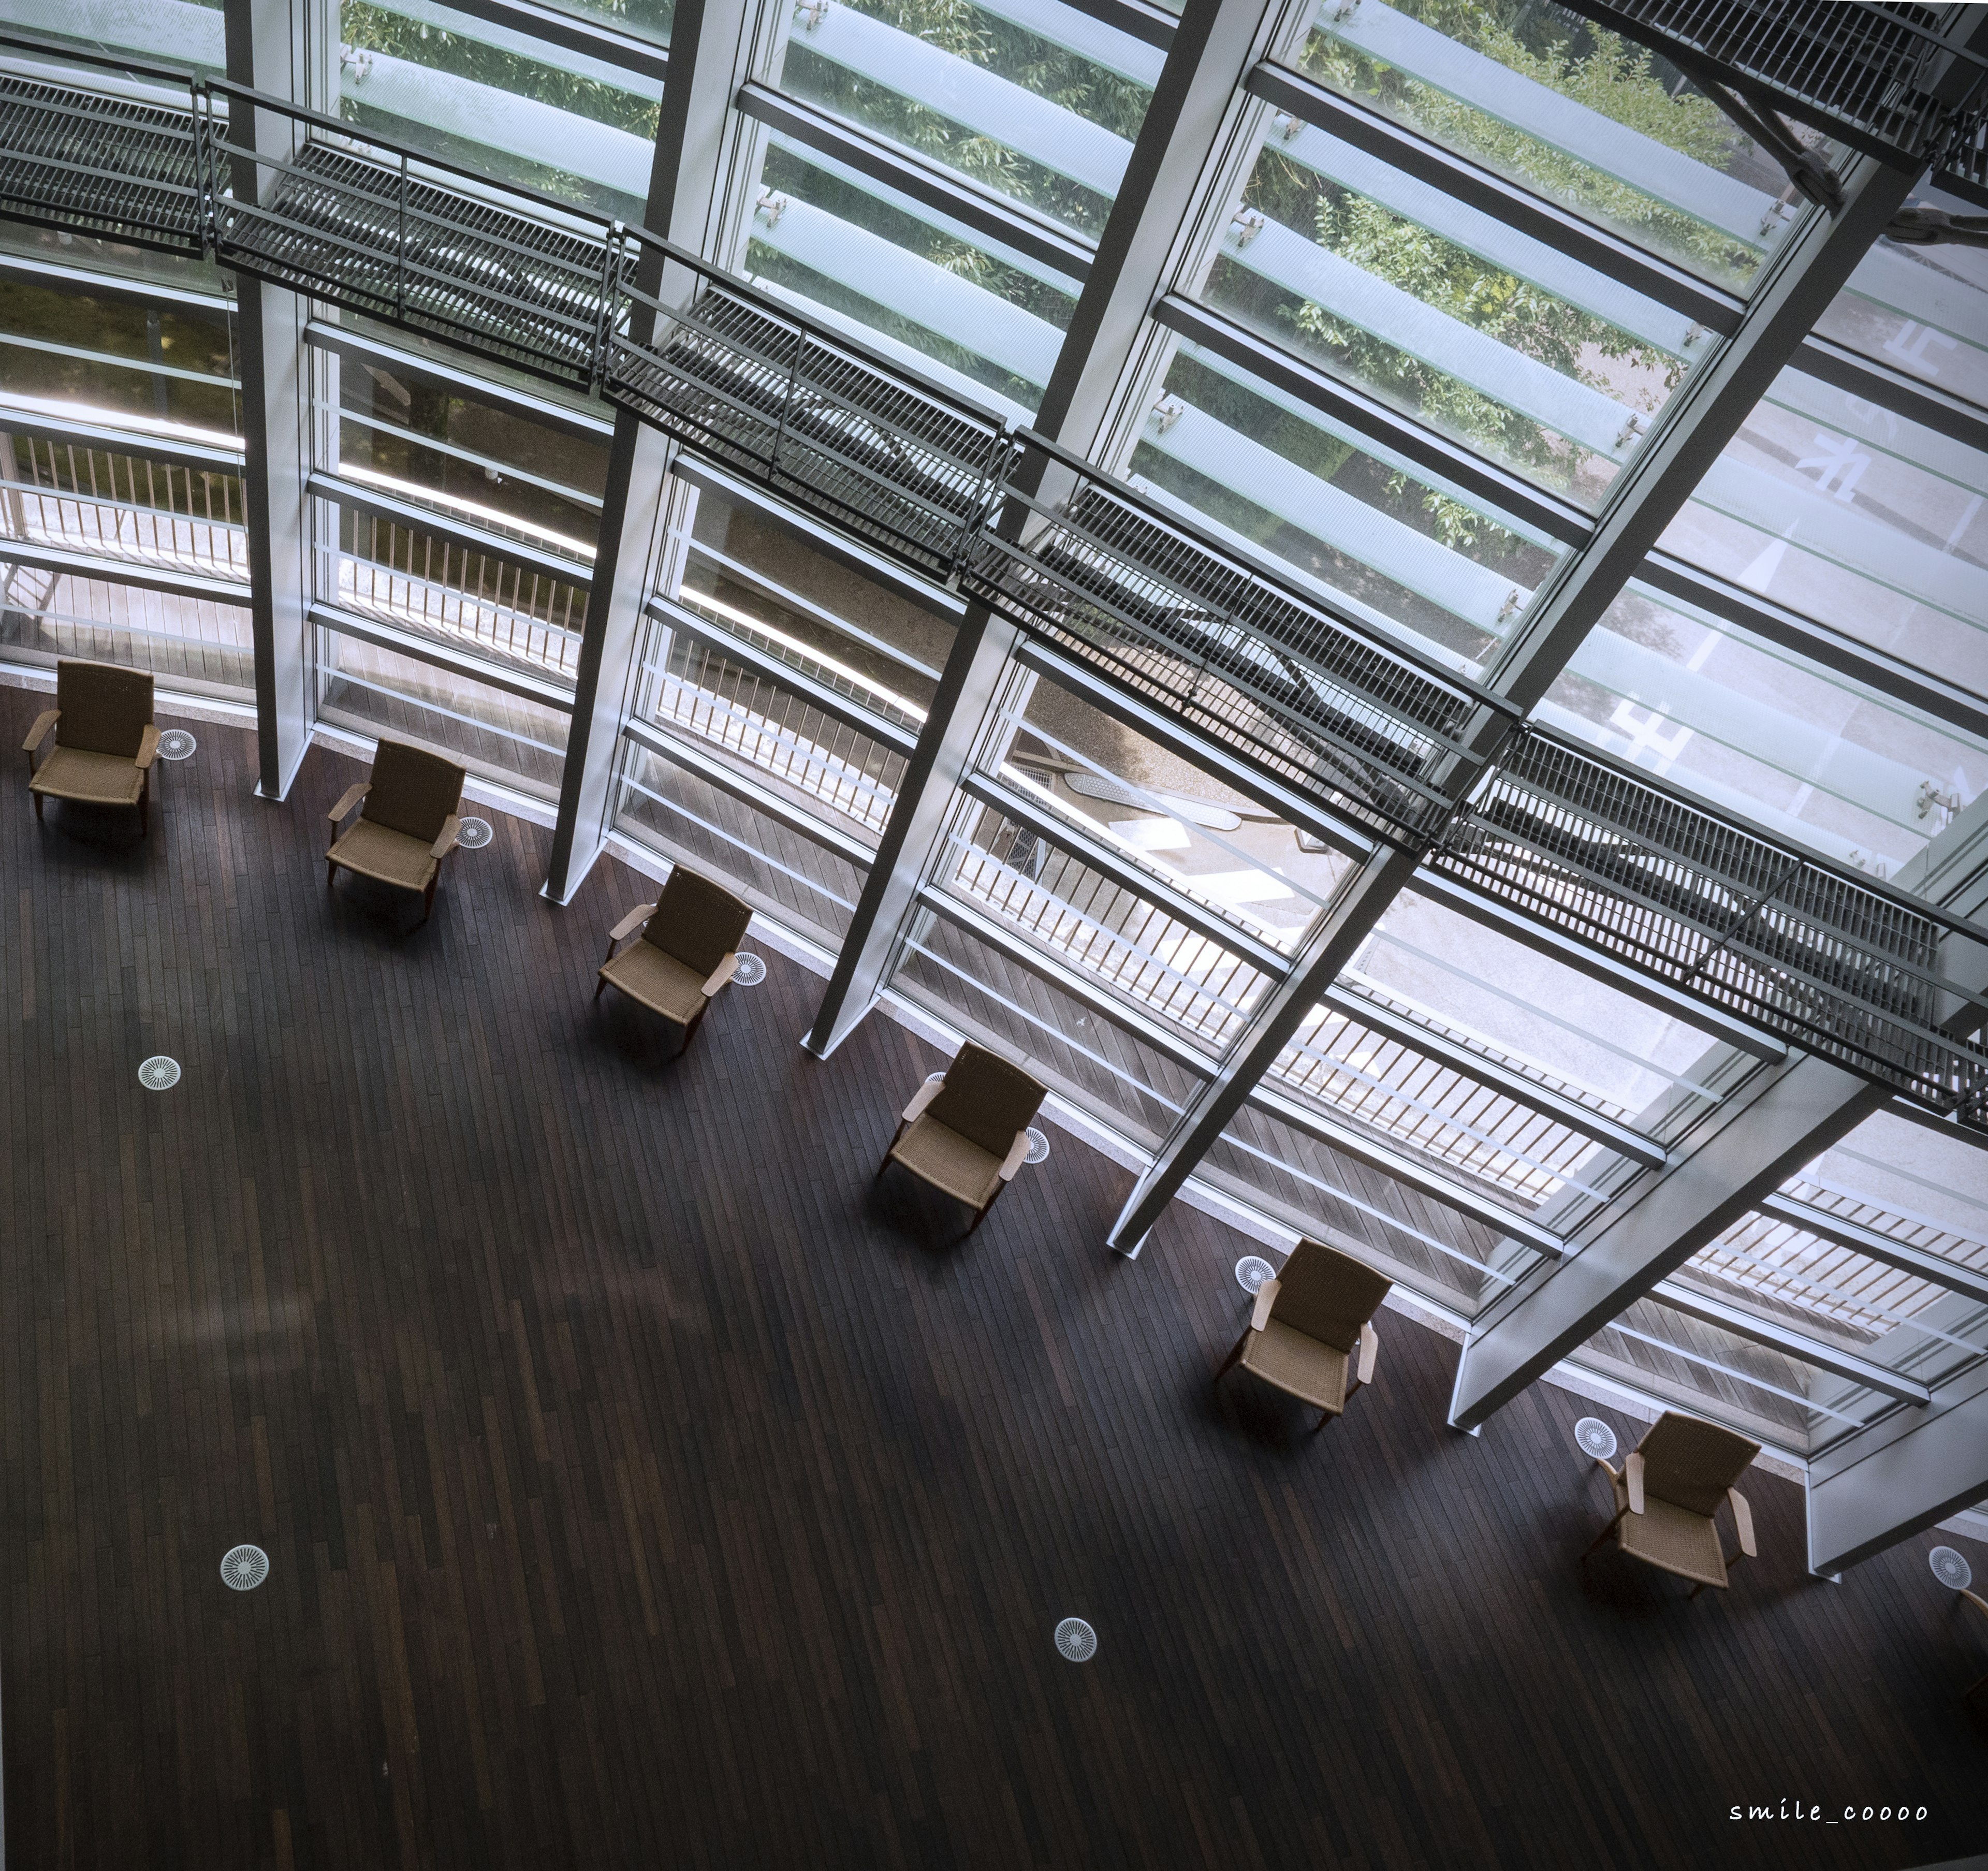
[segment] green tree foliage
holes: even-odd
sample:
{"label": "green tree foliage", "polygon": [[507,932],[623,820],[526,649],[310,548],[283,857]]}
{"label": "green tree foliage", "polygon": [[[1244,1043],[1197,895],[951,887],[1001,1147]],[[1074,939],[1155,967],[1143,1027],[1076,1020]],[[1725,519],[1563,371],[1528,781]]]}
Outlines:
{"label": "green tree foliage", "polygon": [[[1743,284],[1758,264],[1759,252],[1718,230],[1464,102],[1371,59],[1323,30],[1312,34],[1301,60],[1306,69],[1334,88],[1368,100],[1436,140],[1620,230],[1653,249],[1718,278]],[[1397,8],[1472,49],[1640,134],[1723,172],[1746,147],[1745,140],[1709,100],[1685,88],[1669,89],[1648,52],[1604,30],[1588,29],[1578,46],[1541,22],[1540,10],[1525,3],[1479,5],[1459,0],[1402,0]]]}
{"label": "green tree foliage", "polygon": [[[850,72],[810,51],[806,29],[798,25],[789,43],[784,80],[786,88],[855,120],[996,191],[1023,200],[1068,225],[1094,235],[1102,230],[1109,201],[995,139],[972,132],[928,107]],[[999,76],[1018,87],[1131,140],[1135,137],[1151,93],[963,0],[828,0],[829,5],[844,5]]]}

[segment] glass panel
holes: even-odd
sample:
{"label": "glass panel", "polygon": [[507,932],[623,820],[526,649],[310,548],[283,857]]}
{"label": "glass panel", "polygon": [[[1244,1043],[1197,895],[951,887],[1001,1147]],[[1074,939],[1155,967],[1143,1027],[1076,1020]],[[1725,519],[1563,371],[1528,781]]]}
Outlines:
{"label": "glass panel", "polygon": [[1416,182],[1317,127],[1283,116],[1252,172],[1241,212],[1226,230],[1205,290],[1209,300],[1495,460],[1591,506],[1598,505],[1618,468],[1631,458],[1706,335],[1687,320]]}
{"label": "glass panel", "polygon": [[10,658],[51,665],[57,658],[73,657],[152,670],[182,689],[238,695],[253,693],[254,678],[251,612],[242,607],[19,566],[0,557],[0,640]]}
{"label": "glass panel", "polygon": [[1033,414],[1053,369],[1074,305],[1077,284],[1011,250],[999,253],[953,222],[850,171],[777,138],[766,150],[762,194],[752,222],[748,266],[763,283],[784,287],[918,368],[984,403],[992,401],[1025,419]]}
{"label": "glass panel", "polygon": [[722,879],[783,924],[811,937],[832,951],[840,946],[865,875],[853,862],[648,749],[624,741],[616,820],[617,830],[671,860],[682,860]]}
{"label": "glass panel", "polygon": [[1438,1031],[1611,1117],[1665,1135],[1663,1115],[1679,1098],[1687,1115],[1719,1095],[1694,1075],[1709,1042],[1700,1030],[1411,891],[1398,896],[1341,979],[1341,983]]}
{"label": "glass panel", "polygon": [[1869,1389],[1856,1387],[1806,1362],[1682,1314],[1658,1300],[1642,1298],[1584,1345],[1570,1362],[1798,1456],[1819,1448],[1889,1406],[1891,1399]]}
{"label": "glass panel", "polygon": [[888,718],[908,725],[921,718],[952,645],[954,624],[811,547],[752,509],[693,489],[694,520],[676,593],[680,602]]}
{"label": "glass panel", "polygon": [[66,551],[247,582],[249,575],[241,479],[235,473],[195,469],[166,460],[67,441],[58,433],[0,431],[0,535]]}
{"label": "glass panel", "polygon": [[1027,1068],[1066,1098],[1121,1134],[1150,1147],[1157,1145],[1199,1081],[1182,1064],[1143,1042],[1103,1010],[1050,983],[942,918],[926,911],[918,916],[891,981],[892,990]]}
{"label": "glass panel", "polygon": [[557,797],[568,726],[566,713],[511,695],[446,669],[325,630],[320,630],[320,715],[326,721],[371,736],[384,734],[427,746],[479,773],[544,798]]}
{"label": "glass panel", "polygon": [[1472,5],[1453,0],[1339,0],[1323,7],[1300,63],[1312,74],[1454,149],[1702,274],[1743,289],[1796,218],[1782,203],[1785,174],[1666,59],[1553,7],[1524,5]]}
{"label": "glass panel", "polygon": [[1922,1125],[1882,1111],[1865,1119],[1856,1129],[1785,1186],[1788,1193],[1861,1225],[1971,1267],[1988,1264],[1988,1154],[1961,1137],[1948,1137]]}
{"label": "glass panel", "polygon": [[201,435],[232,438],[239,432],[238,389],[233,350],[233,318],[228,308],[165,300],[153,304],[116,291],[93,291],[9,275],[0,287],[0,393],[8,404],[42,413],[66,413],[82,421],[142,420],[149,425],[165,423]]}
{"label": "glass panel", "polygon": [[336,458],[327,465],[352,479],[380,483],[408,498],[425,500],[475,523],[516,522],[520,536],[586,562],[595,547],[608,458],[607,441],[534,420],[518,410],[409,374],[341,358],[337,370],[340,414]]}
{"label": "glass panel", "polygon": [[[107,0],[7,0],[0,8],[0,19],[39,35],[69,41],[93,51],[115,49],[136,52],[180,66],[191,65],[208,72],[221,73],[226,64],[221,0],[155,0],[146,5],[125,5]],[[103,81],[100,68],[81,68],[83,83]],[[188,101],[182,90],[177,101],[183,109]],[[25,53],[10,53],[9,58],[26,59]]]}
{"label": "glass panel", "polygon": [[[1815,326],[1817,333],[1979,406],[1988,406],[1988,250],[1953,245],[1915,247],[1880,239],[1865,254],[1846,288]],[[1933,188],[1922,188],[1913,198],[1915,205],[1939,208],[1956,216],[1979,215],[1980,205]]]}
{"label": "glass panel", "polygon": [[1921,850],[1988,781],[1988,744],[1701,612],[1632,584],[1584,641],[1536,713],[1537,719],[1668,778],[1706,800],[1836,859],[1887,877]]}
{"label": "glass panel", "polygon": [[1267,1083],[1337,1118],[1350,1120],[1466,1176],[1530,1211],[1567,1187],[1601,1198],[1594,1172],[1614,1157],[1582,1134],[1338,1009],[1319,1004],[1310,1012],[1295,1038],[1272,1067]]}
{"label": "glass panel", "polygon": [[356,509],[340,507],[336,563],[320,567],[319,590],[325,601],[537,677],[553,676],[570,684],[576,675],[587,604],[587,586],[472,546]]}
{"label": "glass panel", "polygon": [[1447,1310],[1469,1317],[1503,1293],[1537,1260],[1532,1250],[1513,1247],[1499,1233],[1334,1149],[1252,1105],[1243,1108],[1199,1166],[1195,1173],[1298,1231],[1342,1247]]}
{"label": "glass panel", "polygon": [[1083,862],[1081,856],[969,798],[958,800],[936,876],[938,887],[969,904],[1109,995],[1121,997],[1213,1055],[1236,1037],[1267,980],[1254,966],[1171,915],[1168,911]]}
{"label": "glass panel", "polygon": [[965,0],[815,0],[798,8],[780,81],[792,94],[819,103],[992,189],[1014,196],[1075,228],[1094,235],[1101,231],[1164,57],[1158,50],[1054,0],[999,0],[984,7]]}
{"label": "glass panel", "polygon": [[1132,461],[1135,479],[1180,503],[1251,550],[1277,557],[1333,602],[1463,668],[1481,666],[1550,569],[1561,549],[1510,519],[1489,515],[1454,487],[1368,449],[1349,431],[1190,345],[1184,345],[1170,369],[1163,398],[1146,422]]}
{"label": "glass panel", "polygon": [[1307,848],[1317,844],[1256,803],[1044,678],[1036,678],[1028,693],[1020,723],[999,768],[1002,779],[1069,824],[1078,837],[1183,892],[1216,915],[1287,952],[1292,950],[1350,868],[1338,854]]}
{"label": "glass panel", "polygon": [[637,36],[667,46],[669,41],[674,14],[674,0],[550,0],[553,10],[596,19]]}
{"label": "glass panel", "polygon": [[399,0],[391,7],[342,0],[340,85],[343,116],[389,140],[408,144],[500,181],[512,182],[613,217],[640,221],[652,163],[661,83],[424,0]]}
{"label": "glass panel", "polygon": [[[1681,557],[1981,695],[1988,692],[1988,455],[1790,370],[1754,411],[1665,535],[1663,544]],[[1988,322],[1988,297],[1983,298],[1978,316]]]}

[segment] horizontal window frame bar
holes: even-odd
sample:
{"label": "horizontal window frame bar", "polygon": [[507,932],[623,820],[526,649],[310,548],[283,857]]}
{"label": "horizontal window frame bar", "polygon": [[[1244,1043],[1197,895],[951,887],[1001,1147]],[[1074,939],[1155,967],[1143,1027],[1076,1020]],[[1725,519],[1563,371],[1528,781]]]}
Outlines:
{"label": "horizontal window frame bar", "polygon": [[612,417],[598,417],[510,384],[495,381],[386,343],[370,334],[352,331],[322,319],[313,318],[304,326],[303,340],[311,347],[353,363],[368,364],[442,390],[498,405],[521,416],[584,440],[611,441],[615,428]]}
{"label": "horizontal window frame bar", "polygon": [[206,313],[220,313],[232,318],[238,309],[235,298],[225,291],[203,292],[143,275],[120,275],[66,264],[38,255],[0,251],[0,278],[12,274],[29,274],[80,288],[91,296],[114,295],[137,300],[147,305],[178,306]]}
{"label": "horizontal window frame bar", "polygon": [[245,469],[245,453],[160,438],[139,430],[125,430],[101,425],[69,423],[17,410],[0,401],[0,430],[97,449],[101,452],[241,478]]}
{"label": "horizontal window frame bar", "polygon": [[1645,1168],[1661,1169],[1670,1160],[1664,1145],[1643,1133],[1525,1077],[1523,1074],[1368,1002],[1357,991],[1336,982],[1320,996],[1320,1003],[1415,1052],[1432,1060]]}
{"label": "horizontal window frame bar", "polygon": [[1753,1315],[1737,1305],[1717,1299],[1670,1279],[1653,1287],[1646,1296],[1675,1311],[1900,1402],[1923,1406],[1931,1404],[1931,1392],[1928,1387],[1877,1363],[1820,1341],[1790,1326]]}
{"label": "horizontal window frame bar", "polygon": [[1141,0],[1063,0],[1074,10],[1163,51],[1170,50],[1178,28],[1178,16],[1160,8],[1141,3]]}
{"label": "horizontal window frame bar", "polygon": [[1810,333],[1790,360],[1788,367],[1983,453],[1988,453],[1988,414],[1922,381],[1913,379],[1828,338]]}
{"label": "horizontal window frame bar", "polygon": [[639,74],[659,83],[667,83],[668,48],[632,34],[619,32],[607,22],[516,0],[450,0],[458,11],[493,25],[505,27],[568,50]]}
{"label": "horizontal window frame bar", "polygon": [[404,428],[387,418],[363,414],[342,407],[320,403],[314,407],[324,415],[433,452],[469,465],[498,470],[501,477],[513,479],[592,512],[597,517],[604,505],[601,498],[538,475],[497,457],[482,454],[458,444]]}
{"label": "horizontal window frame bar", "polygon": [[1571,502],[1563,501],[1332,375],[1322,367],[1208,306],[1173,292],[1157,300],[1150,311],[1154,321],[1294,398],[1478,497],[1495,510],[1507,513],[1572,548],[1584,545],[1594,535],[1594,518]]}
{"label": "horizontal window frame bar", "polygon": [[[583,590],[590,590],[591,572],[590,567],[480,529],[471,524],[321,470],[312,470],[306,483],[308,494],[343,508],[351,508],[491,557],[504,559]],[[319,541],[321,549],[330,542]]]}
{"label": "horizontal window frame bar", "polygon": [[1737,330],[1745,306],[1742,299],[1662,260],[1618,235],[1356,103],[1286,66],[1265,59],[1243,81],[1248,93],[1341,139],[1421,181],[1696,322],[1722,337]]}
{"label": "horizontal window frame bar", "polygon": [[1095,246],[1043,217],[1036,216],[1013,198],[998,195],[910,152],[889,145],[847,120],[753,80],[742,84],[734,100],[738,112],[948,217],[968,228],[1015,249],[1081,283],[1088,277],[1095,254]]}
{"label": "horizontal window frame bar", "polygon": [[727,632],[723,627],[700,616],[678,602],[655,593],[647,601],[645,610],[654,621],[745,665],[763,679],[799,695],[807,705],[844,726],[874,741],[908,761],[917,747],[915,734],[872,714],[808,675]]}
{"label": "horizontal window frame bar", "polygon": [[1773,1220],[1785,1223],[1873,1261],[1911,1274],[1973,1301],[1988,1304],[1988,1270],[1959,1267],[1935,1253],[1908,1244],[1777,1192],[1755,1203],[1757,1212]]}
{"label": "horizontal window frame bar", "polygon": [[1849,636],[1847,633],[1755,595],[1662,549],[1653,550],[1636,574],[1637,580],[1699,608],[1754,635],[1969,734],[1988,739],[1988,702],[1929,672]]}
{"label": "horizontal window frame bar", "polygon": [[132,560],[98,557],[0,537],[0,561],[80,578],[155,590],[171,596],[217,603],[235,608],[248,608],[252,602],[252,588],[248,580],[232,581]]}
{"label": "horizontal window frame bar", "polygon": [[800,808],[725,766],[704,750],[643,719],[631,717],[623,724],[622,736],[643,749],[672,763],[797,835],[810,841],[866,874],[875,865],[876,850],[806,814]]}
{"label": "horizontal window frame bar", "polygon": [[458,649],[320,601],[313,601],[306,609],[307,621],[338,634],[367,642],[376,648],[418,661],[523,700],[570,716],[574,712],[573,693],[546,678],[539,679],[481,659],[466,650]]}
{"label": "horizontal window frame bar", "polygon": [[1347,1156],[1549,1259],[1557,1260],[1565,1257],[1565,1242],[1557,1232],[1476,1192],[1442,1171],[1433,1161],[1425,1162],[1385,1141],[1383,1132],[1368,1131],[1312,1108],[1294,1095],[1270,1085],[1266,1079],[1251,1088],[1246,1101],[1263,1114],[1301,1132],[1337,1152]]}
{"label": "horizontal window frame bar", "polygon": [[960,792],[1023,826],[1034,835],[1060,848],[1122,888],[1151,902],[1198,935],[1237,955],[1275,983],[1290,973],[1290,959],[1250,932],[1226,922],[1205,906],[1162,879],[1142,871],[1118,854],[1085,837],[1080,831],[1013,790],[996,776],[972,770],[958,783]]}
{"label": "horizontal window frame bar", "polygon": [[[1136,1040],[1205,1081],[1212,1080],[1220,1067],[1218,1058],[1195,1048],[1182,1036],[1100,989],[1077,970],[1028,943],[1024,938],[969,903],[929,883],[921,886],[916,902],[1043,981],[1127,1030]],[[999,1000],[999,992],[982,983],[982,990]]]}

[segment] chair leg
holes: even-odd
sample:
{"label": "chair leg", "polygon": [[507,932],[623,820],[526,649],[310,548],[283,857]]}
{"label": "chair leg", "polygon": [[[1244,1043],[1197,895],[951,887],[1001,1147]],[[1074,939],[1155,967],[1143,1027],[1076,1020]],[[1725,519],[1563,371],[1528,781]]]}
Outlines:
{"label": "chair leg", "polygon": [[679,1057],[687,1054],[709,1007],[708,1000],[686,1025],[684,1039],[679,1051]]}
{"label": "chair leg", "polygon": [[608,978],[604,974],[597,974],[597,984],[593,999],[597,1003],[608,983]]}
{"label": "chair leg", "polygon": [[1212,1382],[1219,1385],[1222,1379],[1240,1359],[1249,1335],[1246,1328],[1226,1359],[1215,1373]]}
{"label": "chair leg", "polygon": [[424,911],[420,923],[424,925],[431,915],[438,877],[438,871],[437,877],[431,879],[424,892]]}
{"label": "chair leg", "polygon": [[38,823],[42,821],[44,816],[45,796],[38,792],[32,793]]}
{"label": "chair leg", "polygon": [[891,1160],[891,1152],[903,1135],[907,1125],[901,1119],[894,1132],[890,1145],[872,1180],[879,1179],[890,1166]]}
{"label": "chair leg", "polygon": [[967,1232],[969,1236],[976,1230],[1000,1196],[1007,1185],[1003,1182],[997,1184],[995,1192],[975,1212],[975,1217]]}
{"label": "chair leg", "polygon": [[330,889],[334,883],[336,866],[330,859],[327,858],[326,866],[326,884],[327,889]]}
{"label": "chair leg", "polygon": [[150,773],[147,770],[141,782],[141,789],[138,805],[141,837],[149,837]]}
{"label": "chair leg", "polygon": [[1584,1564],[1615,1531],[1622,1515],[1618,1512],[1604,1527],[1595,1539],[1581,1556],[1581,1563]]}
{"label": "chair leg", "polygon": [[1311,1433],[1314,1436],[1321,1432],[1327,1424],[1335,1420],[1343,1413],[1327,1410],[1322,1413],[1321,1418]]}

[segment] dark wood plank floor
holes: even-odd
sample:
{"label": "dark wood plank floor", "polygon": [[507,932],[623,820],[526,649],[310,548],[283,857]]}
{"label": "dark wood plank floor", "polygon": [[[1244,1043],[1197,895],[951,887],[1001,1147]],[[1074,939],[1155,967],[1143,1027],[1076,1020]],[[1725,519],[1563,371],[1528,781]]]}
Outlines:
{"label": "dark wood plank floor", "polygon": [[[1178,1207],[1136,1265],[1098,1247],[1127,1177],[1063,1135],[969,1243],[947,1243],[948,1212],[871,1170],[931,1053],[880,1018],[823,1064],[799,1050],[816,983],[777,957],[766,986],[728,993],[681,1064],[626,1007],[588,1005],[603,933],[641,887],[607,864],[565,912],[537,898],[546,834],[501,817],[492,847],[454,858],[431,924],[406,936],[350,886],[323,887],[323,812],[356,769],[315,750],[287,806],[255,803],[248,736],[201,724],[195,759],[167,771],[150,841],[78,820],[38,831],[16,770],[0,820],[7,905],[0,1628],[8,1842],[15,1866],[1908,1866],[1980,1847],[1988,1748],[1954,1698],[1988,1660],[1912,1543],[1829,1586],[1804,1576],[1799,1491],[1763,1475],[1750,1484],[1766,1557],[1726,1597],[1692,1603],[1654,1577],[1574,1565],[1604,1498],[1571,1453],[1574,1398],[1539,1386],[1472,1440],[1442,1427],[1454,1348],[1387,1315],[1378,1385],[1324,1436],[1241,1379],[1215,1399],[1206,1380],[1240,1326],[1236,1237]],[[1929,1808],[1904,1825],[1732,1822],[1730,1807],[1787,1801]],[[273,1575],[252,1595],[224,1589],[217,1563],[240,1540],[267,1548]],[[1097,1627],[1095,1661],[1063,1663],[1050,1632],[1070,1612]],[[2,691],[0,739],[16,748],[39,698]],[[137,1063],[163,1051],[184,1065],[177,1090],[142,1090]]]}

